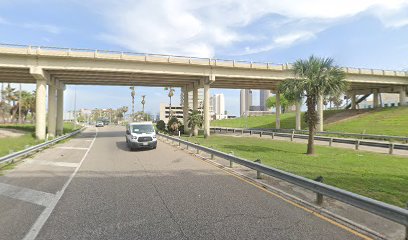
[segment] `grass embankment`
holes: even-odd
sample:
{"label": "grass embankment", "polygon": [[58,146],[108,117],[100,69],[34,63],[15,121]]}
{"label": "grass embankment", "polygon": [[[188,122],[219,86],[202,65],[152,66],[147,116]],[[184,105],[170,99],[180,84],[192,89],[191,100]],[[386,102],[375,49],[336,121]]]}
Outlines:
{"label": "grass embankment", "polygon": [[[24,135],[16,137],[12,137],[0,138],[0,157],[10,154],[10,153],[19,151],[25,149],[26,147],[35,145],[40,143],[43,141],[36,140],[35,135],[35,128],[33,124],[2,124],[0,127],[1,128],[17,129],[25,132]],[[66,122],[68,123],[64,123],[64,133],[69,133],[80,128],[72,123]]]}
{"label": "grass embankment", "polygon": [[314,156],[305,155],[307,145],[289,142],[245,137],[212,136],[206,140],[201,136],[194,138],[184,138],[186,139],[228,153],[232,150],[235,155],[251,160],[261,159],[263,164],[312,179],[323,175],[325,183],[334,186],[359,194],[382,201],[402,207],[405,207],[408,197],[408,159],[396,156],[320,146],[316,146],[318,155]]}
{"label": "grass embankment", "polygon": [[[323,130],[328,131],[354,133],[377,134],[383,135],[404,136],[408,136],[408,107],[395,107],[391,108],[386,108],[374,109],[363,114],[351,118],[325,125]],[[266,116],[262,116],[254,117],[219,120],[212,121],[211,126],[239,128],[245,128],[246,126],[249,128],[275,128],[275,115],[270,115]],[[287,129],[291,129],[295,128],[295,112],[281,114],[281,128]],[[339,112],[348,110],[329,110],[324,112],[324,120]],[[307,129],[306,123],[302,121],[302,128]],[[302,120],[304,115],[302,112]]]}

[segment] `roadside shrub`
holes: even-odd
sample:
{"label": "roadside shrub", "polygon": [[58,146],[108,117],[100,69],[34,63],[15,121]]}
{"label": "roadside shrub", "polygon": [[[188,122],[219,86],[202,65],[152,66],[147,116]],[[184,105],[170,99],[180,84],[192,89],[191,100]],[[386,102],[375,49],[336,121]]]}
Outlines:
{"label": "roadside shrub", "polygon": [[157,129],[160,131],[165,131],[165,122],[163,120],[159,120],[156,124]]}
{"label": "roadside shrub", "polygon": [[176,117],[172,117],[168,122],[167,126],[169,133],[176,134],[178,130],[180,125],[181,125],[181,123]]}

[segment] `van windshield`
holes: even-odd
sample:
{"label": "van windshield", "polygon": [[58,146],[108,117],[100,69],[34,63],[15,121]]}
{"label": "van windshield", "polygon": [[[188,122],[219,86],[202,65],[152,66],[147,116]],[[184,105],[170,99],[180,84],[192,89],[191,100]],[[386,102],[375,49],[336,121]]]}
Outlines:
{"label": "van windshield", "polygon": [[132,132],[133,133],[152,133],[154,132],[154,128],[153,125],[147,124],[145,125],[133,125],[131,126]]}

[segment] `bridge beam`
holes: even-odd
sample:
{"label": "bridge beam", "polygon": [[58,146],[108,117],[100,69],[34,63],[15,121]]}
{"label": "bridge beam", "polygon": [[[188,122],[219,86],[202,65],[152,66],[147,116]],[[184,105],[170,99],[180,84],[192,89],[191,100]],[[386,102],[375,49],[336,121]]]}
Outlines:
{"label": "bridge beam", "polygon": [[47,81],[48,83],[50,78],[49,76],[42,68],[38,67],[31,67],[30,69],[30,73],[36,80],[36,123],[35,130],[36,138],[40,140],[45,140],[46,136],[46,95]]}
{"label": "bridge beam", "polygon": [[61,82],[57,81],[57,107],[56,126],[56,131],[57,135],[62,135],[63,133],[63,120],[64,102],[64,96],[65,84],[64,84]]}
{"label": "bridge beam", "polygon": [[57,98],[56,91],[56,80],[51,78],[49,83],[48,86],[48,133],[50,137],[55,137],[56,135],[56,129],[57,113],[57,109],[56,96]]}

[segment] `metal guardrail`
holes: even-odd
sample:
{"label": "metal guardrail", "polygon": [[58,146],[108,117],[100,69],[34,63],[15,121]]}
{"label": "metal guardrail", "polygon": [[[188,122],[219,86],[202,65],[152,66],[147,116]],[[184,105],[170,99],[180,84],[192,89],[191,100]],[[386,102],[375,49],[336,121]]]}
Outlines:
{"label": "metal guardrail", "polygon": [[0,164],[4,163],[11,162],[16,159],[30,154],[39,150],[52,145],[60,141],[64,140],[77,134],[83,130],[85,128],[81,128],[81,129],[75,131],[56,138],[52,140],[33,146],[30,147],[20,151],[4,156],[0,158]]}
{"label": "metal guardrail", "polygon": [[157,135],[165,138],[196,149],[207,153],[230,161],[252,169],[261,172],[265,174],[288,182],[312,191],[337,200],[372,213],[408,227],[408,210],[379,201],[366,197],[341,189],[305,178],[300,176],[254,162],[213,149],[196,144],[174,137],[159,133]]}
{"label": "metal guardrail", "polygon": [[[141,57],[144,61],[149,62],[149,61],[154,62],[159,59],[159,62],[184,63],[191,64],[203,64],[212,66],[231,67],[238,67],[256,69],[285,70],[289,70],[292,69],[292,63],[283,63],[257,62],[241,60],[233,60],[213,58],[195,57],[172,55],[144,53],[121,51],[73,48],[42,46],[37,46],[1,43],[0,44],[0,48],[6,48],[23,49],[26,54],[38,54],[36,55],[46,54],[47,52],[55,54],[55,51],[60,51],[65,56],[78,56],[74,53],[82,53],[81,57],[91,57],[95,58],[102,57],[112,57],[116,59],[127,59],[126,56],[132,59],[132,57]],[[377,75],[386,76],[408,77],[408,71],[387,70],[379,69],[360,68],[348,67],[341,68],[347,73],[352,74]]]}
{"label": "metal guardrail", "polygon": [[[231,132],[237,132],[254,134],[275,136],[282,137],[294,138],[303,139],[308,139],[308,135],[302,133],[307,133],[307,131],[301,130],[295,130],[271,129],[268,130],[250,129],[230,128],[213,127],[209,128],[213,131],[218,131],[222,132],[224,130],[226,133]],[[368,146],[375,147],[386,148],[390,149],[390,154],[394,149],[403,150],[408,150],[408,145],[404,144],[379,142],[367,141],[356,139],[350,139],[320,136],[316,135],[314,139],[321,141],[329,142],[329,144],[334,143],[341,143],[355,145],[357,149],[359,145],[360,146]],[[366,138],[375,136],[381,139],[383,139],[379,137],[389,137],[384,139],[403,141],[408,141],[407,137],[388,136],[378,135],[353,134],[349,134],[349,136],[362,137],[366,137]],[[318,132],[317,134],[337,135],[337,132]]]}

